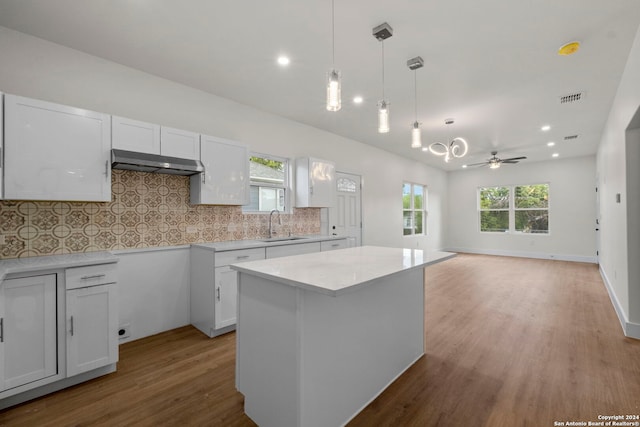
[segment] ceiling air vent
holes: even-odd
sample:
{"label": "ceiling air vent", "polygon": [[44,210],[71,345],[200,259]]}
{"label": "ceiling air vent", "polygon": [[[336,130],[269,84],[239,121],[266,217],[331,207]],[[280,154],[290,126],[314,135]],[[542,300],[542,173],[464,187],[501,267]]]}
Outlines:
{"label": "ceiling air vent", "polygon": [[563,139],[566,141],[570,141],[575,140],[577,139],[579,135],[575,134],[576,135],[570,135],[566,136],[565,135]]}
{"label": "ceiling air vent", "polygon": [[559,97],[560,103],[561,104],[566,104],[575,103],[583,100],[585,96],[585,92],[576,92],[578,93],[573,93],[565,95]]}

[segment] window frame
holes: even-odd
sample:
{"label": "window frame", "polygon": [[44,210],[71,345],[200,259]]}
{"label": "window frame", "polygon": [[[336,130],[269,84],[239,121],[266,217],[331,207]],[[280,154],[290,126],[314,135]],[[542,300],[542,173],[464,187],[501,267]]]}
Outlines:
{"label": "window frame", "polygon": [[[478,232],[489,234],[508,234],[526,236],[551,236],[551,186],[549,182],[538,182],[535,183],[486,186],[478,187],[476,192],[477,198],[477,210]],[[516,187],[534,186],[535,185],[547,185],[547,208],[541,208],[537,207],[533,208],[516,208],[515,191]],[[547,232],[528,232],[516,230],[516,223],[515,219],[517,211],[540,211],[542,210],[547,211]],[[507,188],[509,191],[509,205],[507,209],[481,209],[481,191],[488,188]],[[481,211],[508,211],[508,222],[509,228],[504,231],[482,231]]]}
{"label": "window frame", "polygon": [[[292,163],[290,158],[257,152],[249,152],[248,161],[251,162],[251,157],[257,157],[280,162],[284,164],[284,181],[282,185],[275,183],[253,181],[250,176],[249,188],[251,193],[251,187],[256,186],[266,188],[284,189],[284,209],[279,211],[282,213],[291,213],[292,211],[290,204],[291,196],[291,185]],[[250,205],[246,205],[242,207],[242,214],[268,214],[272,211],[258,210],[249,210],[245,208]]]}
{"label": "window frame", "polygon": [[[403,181],[402,188],[402,196],[403,200],[402,211],[402,236],[404,237],[427,236],[427,218],[428,212],[427,208],[428,204],[428,185],[407,181]],[[416,209],[414,205],[415,197],[415,187],[422,187],[422,208]],[[415,212],[422,212],[422,233],[415,233]],[[404,209],[404,188],[406,185],[410,185],[410,204],[409,209]],[[405,216],[405,212],[411,212],[411,221],[412,225],[410,228],[412,234],[405,234],[404,231],[406,229],[404,220]]]}

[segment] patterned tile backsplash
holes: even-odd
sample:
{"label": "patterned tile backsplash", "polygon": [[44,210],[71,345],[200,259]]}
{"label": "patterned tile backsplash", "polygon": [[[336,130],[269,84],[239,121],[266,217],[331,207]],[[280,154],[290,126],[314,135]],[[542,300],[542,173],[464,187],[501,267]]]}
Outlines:
{"label": "patterned tile backsplash", "polygon": [[[263,238],[268,237],[269,215],[259,214],[243,214],[240,206],[189,205],[189,178],[181,176],[112,170],[112,201],[107,203],[75,202],[0,201],[0,236],[4,237],[4,244],[0,243],[0,259],[96,251],[181,245],[194,243]],[[297,234],[320,234],[320,209],[304,209],[294,209],[293,214],[282,214],[282,225],[277,226],[278,235]]]}

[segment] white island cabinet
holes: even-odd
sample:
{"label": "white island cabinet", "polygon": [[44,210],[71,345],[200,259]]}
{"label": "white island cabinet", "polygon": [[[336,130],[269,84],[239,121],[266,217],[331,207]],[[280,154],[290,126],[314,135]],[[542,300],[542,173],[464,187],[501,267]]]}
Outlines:
{"label": "white island cabinet", "polygon": [[111,163],[110,159],[111,139],[110,116],[106,114],[13,95],[4,95],[4,198],[9,200],[86,201],[111,201]]}
{"label": "white island cabinet", "polygon": [[365,246],[231,265],[239,272],[236,375],[236,387],[244,396],[244,408],[247,415],[261,427],[331,427],[344,425],[424,354],[424,267],[450,258],[455,254],[411,249]]}

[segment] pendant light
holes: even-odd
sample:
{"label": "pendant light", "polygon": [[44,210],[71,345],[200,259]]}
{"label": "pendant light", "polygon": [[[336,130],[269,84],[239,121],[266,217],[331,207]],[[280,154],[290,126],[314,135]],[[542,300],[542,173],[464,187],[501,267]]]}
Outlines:
{"label": "pendant light", "polygon": [[[433,154],[440,156],[444,156],[444,160],[448,163],[453,158],[460,158],[465,156],[468,151],[468,145],[465,139],[460,137],[455,137],[454,139],[449,138],[450,143],[446,144],[435,142],[428,146],[428,150]],[[448,126],[454,123],[454,119],[450,118],[445,120],[445,124]],[[423,152],[427,150],[427,148],[423,148]]]}
{"label": "pendant light", "polygon": [[339,111],[341,108],[341,74],[335,67],[335,23],[334,0],[331,1],[332,8],[332,69],[327,74],[327,94],[326,107],[328,111]]}
{"label": "pendant light", "polygon": [[373,28],[373,34],[376,39],[381,42],[382,50],[382,98],[378,105],[378,133],[388,133],[390,128],[389,125],[389,104],[384,95],[384,40],[392,36],[393,30],[387,22]]}
{"label": "pendant light", "polygon": [[418,56],[407,61],[407,65],[409,69],[414,71],[414,89],[415,99],[415,120],[413,124],[411,136],[411,148],[422,148],[421,133],[420,124],[417,118],[417,79],[416,70],[423,67],[424,62],[422,58]]}

